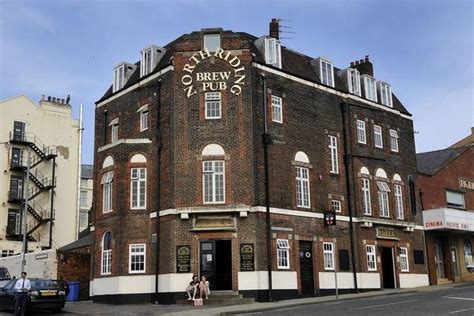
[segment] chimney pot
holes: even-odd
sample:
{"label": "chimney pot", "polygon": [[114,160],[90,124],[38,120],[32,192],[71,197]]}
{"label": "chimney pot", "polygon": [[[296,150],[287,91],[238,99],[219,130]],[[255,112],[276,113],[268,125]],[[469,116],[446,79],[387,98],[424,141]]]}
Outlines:
{"label": "chimney pot", "polygon": [[53,103],[56,103],[56,97],[53,97],[52,100]]}
{"label": "chimney pot", "polygon": [[45,99],[45,95],[42,95],[41,100],[42,101],[46,100]]}
{"label": "chimney pot", "polygon": [[364,59],[360,59],[360,62],[361,64],[364,63]]}
{"label": "chimney pot", "polygon": [[366,55],[365,58],[365,62],[369,62],[369,55]]}
{"label": "chimney pot", "polygon": [[351,67],[354,66],[354,62],[351,62],[350,65]]}
{"label": "chimney pot", "polygon": [[48,102],[51,102],[51,96],[48,96]]}
{"label": "chimney pot", "polygon": [[355,65],[359,65],[360,62],[357,60],[356,62],[355,60]]}
{"label": "chimney pot", "polygon": [[65,99],[61,99],[61,103],[64,104],[65,104]]}
{"label": "chimney pot", "polygon": [[278,40],[279,40],[279,20],[273,17],[269,25],[269,36]]}

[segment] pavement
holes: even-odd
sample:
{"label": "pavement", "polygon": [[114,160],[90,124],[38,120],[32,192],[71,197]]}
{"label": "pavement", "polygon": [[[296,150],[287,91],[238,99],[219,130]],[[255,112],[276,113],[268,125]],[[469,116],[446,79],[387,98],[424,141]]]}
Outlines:
{"label": "pavement", "polygon": [[[190,315],[195,316],[197,312],[201,315],[219,315],[223,316],[244,314],[255,315],[312,315],[316,314],[320,315],[367,315],[373,312],[377,315],[381,313],[398,315],[402,314],[407,315],[417,314],[422,315],[446,315],[454,311],[459,311],[453,316],[464,315],[474,315],[474,282],[470,282],[405,289],[392,289],[341,295],[337,298],[333,296],[327,296],[296,299],[264,303],[253,303],[241,305],[223,306],[210,306],[194,307],[190,305],[155,305],[151,304],[133,305],[113,305],[93,303],[90,301],[68,302],[61,315],[69,314],[90,315],[158,315],[183,316]],[[435,310],[429,313],[429,309],[419,310],[422,303],[431,304],[426,307],[434,306]],[[13,314],[0,312],[0,315],[11,315]],[[409,308],[413,305],[413,314]],[[400,307],[408,308],[404,312]]]}

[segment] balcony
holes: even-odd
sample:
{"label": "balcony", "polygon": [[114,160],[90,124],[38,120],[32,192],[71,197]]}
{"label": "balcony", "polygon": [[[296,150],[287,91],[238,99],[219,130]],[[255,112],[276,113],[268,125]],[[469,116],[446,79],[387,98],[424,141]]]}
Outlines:
{"label": "balcony", "polygon": [[23,191],[21,190],[11,190],[9,191],[8,192],[8,202],[11,203],[17,203],[22,201],[23,199]]}
{"label": "balcony", "polygon": [[20,145],[26,145],[30,147],[41,159],[50,159],[57,156],[57,151],[55,147],[49,146],[45,146],[37,136],[33,133],[15,133],[14,131],[10,131],[9,135],[10,143]]}

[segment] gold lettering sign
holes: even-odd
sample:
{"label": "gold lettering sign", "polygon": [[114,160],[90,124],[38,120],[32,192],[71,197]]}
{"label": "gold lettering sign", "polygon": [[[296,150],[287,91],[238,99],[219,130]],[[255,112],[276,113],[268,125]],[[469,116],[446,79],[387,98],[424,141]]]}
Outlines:
{"label": "gold lettering sign", "polygon": [[399,240],[399,239],[396,235],[396,234],[395,230],[387,228],[376,228],[376,237],[380,239],[392,239]]}
{"label": "gold lettering sign", "polygon": [[462,189],[474,190],[474,180],[470,180],[461,178],[459,178],[459,187]]}
{"label": "gold lettering sign", "polygon": [[[230,87],[230,92],[235,95],[240,95],[244,84],[245,74],[245,67],[241,66],[241,62],[239,58],[228,51],[227,52],[220,48],[212,54],[206,49],[204,49],[190,57],[189,62],[183,67],[183,71],[187,73],[182,76],[181,83],[185,86],[184,90],[188,98],[197,93],[196,84],[198,85],[200,91],[219,91],[228,89],[227,83],[233,72],[234,81]],[[221,72],[202,72],[194,73],[196,66],[202,61],[212,56],[226,61],[229,65],[233,67],[233,71]]]}

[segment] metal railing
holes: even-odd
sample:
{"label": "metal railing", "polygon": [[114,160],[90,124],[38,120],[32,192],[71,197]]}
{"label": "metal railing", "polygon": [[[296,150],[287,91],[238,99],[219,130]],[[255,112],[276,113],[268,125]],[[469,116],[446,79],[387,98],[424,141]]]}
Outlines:
{"label": "metal railing", "polygon": [[20,134],[13,131],[9,131],[10,142],[18,142],[30,144],[33,150],[39,154],[46,156],[57,155],[57,149],[53,146],[46,146],[34,133],[26,132]]}

